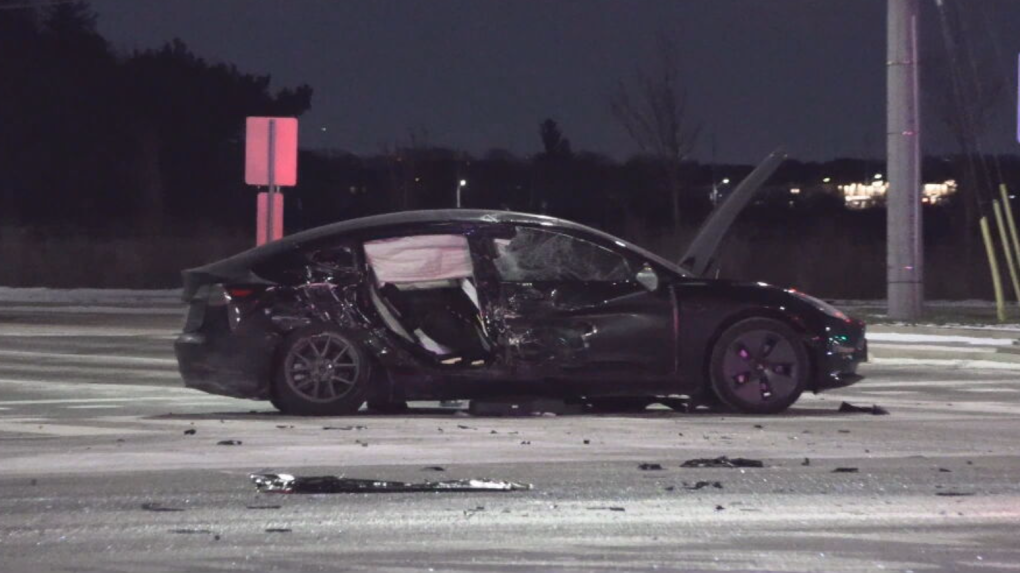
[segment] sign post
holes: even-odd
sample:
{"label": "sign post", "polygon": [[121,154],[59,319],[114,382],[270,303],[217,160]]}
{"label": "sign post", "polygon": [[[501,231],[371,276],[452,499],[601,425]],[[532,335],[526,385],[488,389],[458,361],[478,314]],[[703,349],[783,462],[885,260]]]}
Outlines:
{"label": "sign post", "polygon": [[249,117],[246,123],[246,147],[245,180],[248,185],[267,186],[267,192],[260,192],[257,201],[257,246],[283,237],[283,197],[279,190],[280,186],[295,186],[297,178],[297,135],[298,123],[296,118]]}

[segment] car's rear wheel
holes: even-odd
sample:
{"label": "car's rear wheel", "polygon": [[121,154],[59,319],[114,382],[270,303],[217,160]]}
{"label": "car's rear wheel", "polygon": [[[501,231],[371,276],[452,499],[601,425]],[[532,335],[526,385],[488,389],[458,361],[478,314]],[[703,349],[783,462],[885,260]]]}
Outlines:
{"label": "car's rear wheel", "polygon": [[327,326],[313,326],[295,331],[284,340],[274,379],[273,404],[284,413],[298,415],[342,415],[355,413],[365,401],[370,391],[371,369],[372,365],[368,355],[345,333]]}
{"label": "car's rear wheel", "polygon": [[809,357],[804,346],[791,328],[780,321],[764,318],[753,318],[738,322],[722,333],[712,350],[709,372],[711,388],[722,403],[739,412],[757,414],[770,414],[784,411],[798,399],[806,387],[810,373]]}

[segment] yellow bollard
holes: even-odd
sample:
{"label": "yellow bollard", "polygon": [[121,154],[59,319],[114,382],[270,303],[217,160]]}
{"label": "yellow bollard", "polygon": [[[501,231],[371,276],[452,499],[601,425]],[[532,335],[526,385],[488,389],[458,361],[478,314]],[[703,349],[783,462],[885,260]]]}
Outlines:
{"label": "yellow bollard", "polygon": [[1012,250],[1003,218],[1002,211],[998,200],[993,200],[993,209],[1001,241],[1003,246],[1006,262],[1018,303],[1020,303],[1020,281],[1018,281],[1017,269],[1014,264],[1014,259]]}
{"label": "yellow bollard", "polygon": [[988,224],[987,215],[980,218],[980,224],[992,275],[993,284],[996,300],[997,310],[997,314],[999,322],[1005,322],[1006,318],[1004,299],[997,260],[995,255],[994,246]]}
{"label": "yellow bollard", "polygon": [[1011,237],[1012,240],[1013,252],[1016,257],[1016,261],[1020,266],[1020,244],[1012,210],[1007,186],[1004,183],[999,186],[1002,197],[1002,203]]}

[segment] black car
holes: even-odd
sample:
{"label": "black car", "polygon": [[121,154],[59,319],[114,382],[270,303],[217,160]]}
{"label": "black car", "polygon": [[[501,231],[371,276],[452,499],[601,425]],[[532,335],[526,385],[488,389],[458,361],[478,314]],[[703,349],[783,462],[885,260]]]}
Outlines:
{"label": "black car", "polygon": [[380,408],[410,400],[474,399],[499,396],[547,396],[607,403],[646,402],[653,397],[683,395],[702,402],[714,400],[743,413],[776,413],[788,408],[806,390],[817,392],[857,381],[856,366],[867,358],[864,324],[820,300],[795,291],[766,285],[702,278],[724,225],[697,239],[682,266],[598,230],[550,217],[501,211],[443,210],[395,213],[341,222],[299,233],[212,264],[184,272],[184,297],[191,307],[175,348],[185,385],[215,394],[269,400],[284,413],[315,415],[351,414],[367,402]]}

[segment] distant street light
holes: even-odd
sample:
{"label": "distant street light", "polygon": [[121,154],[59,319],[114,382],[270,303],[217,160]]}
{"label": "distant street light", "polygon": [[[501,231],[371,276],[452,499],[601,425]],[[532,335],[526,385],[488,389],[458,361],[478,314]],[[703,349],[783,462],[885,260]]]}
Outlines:
{"label": "distant street light", "polygon": [[467,186],[467,179],[460,179],[457,186],[456,193],[456,207],[461,209],[462,203],[462,189]]}

